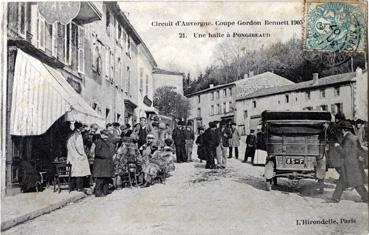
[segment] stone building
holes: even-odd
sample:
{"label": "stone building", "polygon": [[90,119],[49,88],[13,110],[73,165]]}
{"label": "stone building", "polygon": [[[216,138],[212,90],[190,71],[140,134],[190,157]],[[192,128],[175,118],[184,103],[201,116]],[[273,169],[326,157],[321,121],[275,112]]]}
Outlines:
{"label": "stone building", "polygon": [[174,87],[175,91],[180,94],[183,95],[183,83],[184,73],[177,72],[165,70],[163,69],[157,68],[153,71],[154,87],[154,92],[158,87],[170,86]]}
{"label": "stone building", "polygon": [[360,117],[365,120],[368,118],[363,118],[367,112],[367,105],[361,106],[358,102],[365,103],[367,93],[367,71],[364,75],[361,69],[357,69],[356,73],[347,73],[319,78],[317,74],[313,74],[313,79],[309,81],[282,86],[263,89],[254,92],[237,98],[236,101],[236,122],[240,131],[244,135],[249,133],[250,129],[256,129],[260,122],[261,113],[265,110],[283,111],[284,110],[316,110],[329,111],[334,115],[339,112],[344,113],[347,119],[355,119]]}
{"label": "stone building", "polygon": [[157,65],[155,60],[150,52],[144,43],[139,46],[138,65],[138,72],[139,76],[138,85],[138,106],[137,111],[138,117],[147,117],[151,114],[156,114],[157,110],[153,106],[154,85],[153,72]]}
{"label": "stone building", "polygon": [[190,101],[191,109],[189,119],[194,121],[194,127],[196,130],[199,126],[203,126],[207,127],[210,121],[217,121],[224,120],[228,122],[236,121],[235,114],[236,109],[235,104],[235,100],[239,97],[247,95],[257,90],[281,85],[292,84],[292,82],[271,72],[266,72],[261,74],[255,75],[252,73],[245,75],[243,79],[234,82],[216,86],[210,85],[209,88],[187,95]]}
{"label": "stone building", "polygon": [[[6,192],[10,194],[19,191],[19,168],[22,161],[28,161],[39,171],[49,172],[53,168],[52,163],[55,158],[66,157],[65,143],[69,128],[69,124],[78,121],[88,125],[97,122],[102,128],[108,123],[114,122],[134,124],[141,113],[137,108],[151,112],[153,104],[147,106],[147,98],[152,104],[153,89],[152,73],[157,66],[153,57],[143,41],[116,2],[59,2],[55,4],[65,4],[78,10],[77,15],[68,24],[50,23],[40,12],[42,4],[34,2],[8,2],[7,6],[7,58],[8,63],[6,84],[7,88],[6,101],[6,170]],[[54,12],[60,19],[65,15]],[[144,78],[146,88],[141,87]],[[141,81],[140,70],[143,75]]]}
{"label": "stone building", "polygon": [[90,106],[89,101],[85,100],[86,88],[85,84],[90,78],[89,65],[85,58],[90,55],[90,47],[86,35],[86,26],[96,21],[100,21],[102,17],[101,5],[89,2],[73,3],[68,4],[80,4],[77,14],[70,23],[64,25],[57,22],[50,25],[39,12],[40,4],[33,2],[8,2],[7,7],[7,36],[8,40],[7,55],[7,71],[6,84],[7,88],[6,101],[7,119],[6,132],[6,193],[11,194],[19,191],[19,168],[22,162],[27,161],[39,171],[45,171],[51,167],[51,163],[55,157],[65,156],[65,143],[69,126],[65,126],[69,122],[80,121],[87,124],[96,123],[104,127],[105,123],[104,118]]}

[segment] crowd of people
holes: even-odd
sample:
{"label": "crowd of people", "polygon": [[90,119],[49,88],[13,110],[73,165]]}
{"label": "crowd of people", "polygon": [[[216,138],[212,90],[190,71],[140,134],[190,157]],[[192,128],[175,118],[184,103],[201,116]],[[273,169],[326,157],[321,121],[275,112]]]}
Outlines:
{"label": "crowd of people", "polygon": [[132,128],[130,124],[121,125],[118,123],[107,124],[105,129],[101,129],[98,125],[94,124],[90,126],[83,125],[75,121],[73,130],[67,141],[67,157],[66,162],[71,164],[71,179],[70,186],[72,190],[82,191],[86,192],[86,187],[90,187],[95,183],[94,192],[95,196],[100,197],[105,196],[110,193],[115,189],[123,186],[123,178],[124,174],[131,174],[134,183],[138,184],[142,187],[146,187],[156,182],[159,177],[168,177],[170,171],[174,171],[174,149],[171,131],[169,125],[158,121],[158,117],[154,117],[147,121],[146,117],[141,117],[139,122]]}
{"label": "crowd of people", "polygon": [[[140,178],[136,182],[145,188],[156,182],[161,171],[166,173],[174,170],[174,157],[177,163],[192,162],[192,154],[194,142],[197,146],[197,154],[200,162],[206,161],[205,169],[226,169],[227,158],[239,157],[240,136],[235,123],[228,123],[224,121],[211,121],[208,128],[199,127],[196,141],[191,122],[178,121],[172,131],[169,125],[161,122],[155,117],[148,120],[143,116],[138,123],[132,127],[128,124],[122,125],[118,123],[107,124],[105,129],[100,129],[95,123],[89,127],[78,122],[74,123],[74,130],[69,137],[67,143],[67,162],[72,164],[71,177],[72,175],[71,187],[81,191],[87,186],[95,183],[94,192],[96,196],[104,196],[110,193],[112,189],[122,186],[121,175],[130,170],[130,166],[134,165],[135,171],[139,173]],[[342,115],[336,115],[336,121],[325,127],[328,146],[328,164],[336,169],[340,176],[332,200],[336,202],[340,200],[341,195],[345,188],[352,187],[356,189],[364,201],[367,201],[367,194],[364,186],[365,180],[365,174],[362,162],[366,162],[367,144],[364,127],[365,122],[360,120],[354,122],[347,120]],[[253,164],[256,149],[266,150],[261,130],[250,130],[250,134],[246,138],[246,149],[243,162],[247,162],[250,157]],[[317,170],[318,184],[323,187],[326,165],[325,161],[323,166]],[[91,180],[86,182],[87,177]]]}
{"label": "crowd of people", "polygon": [[225,169],[227,162],[227,158],[233,158],[233,150],[234,148],[235,158],[238,159],[239,155],[238,147],[240,146],[240,135],[236,127],[235,123],[228,124],[227,122],[223,121],[214,121],[209,123],[209,127],[205,131],[203,127],[199,127],[199,135],[196,140],[196,144],[198,145],[197,155],[198,154],[198,159],[206,161],[205,169],[214,169],[216,168]]}

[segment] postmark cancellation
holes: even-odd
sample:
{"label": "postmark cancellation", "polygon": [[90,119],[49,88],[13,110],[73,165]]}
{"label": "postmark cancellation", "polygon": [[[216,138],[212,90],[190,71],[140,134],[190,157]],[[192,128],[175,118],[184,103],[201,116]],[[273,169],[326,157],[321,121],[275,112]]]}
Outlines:
{"label": "postmark cancellation", "polygon": [[332,2],[322,1],[305,1],[304,12],[305,24],[303,42],[305,50],[309,51],[344,52],[362,52],[366,50],[367,46],[367,9],[365,1],[336,1]]}

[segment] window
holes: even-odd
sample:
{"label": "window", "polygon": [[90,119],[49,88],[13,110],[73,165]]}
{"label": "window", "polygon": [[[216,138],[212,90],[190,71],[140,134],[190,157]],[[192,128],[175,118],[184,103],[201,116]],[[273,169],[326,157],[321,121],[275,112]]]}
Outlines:
{"label": "window", "polygon": [[253,108],[256,108],[256,101],[254,100],[253,102],[252,100]]}
{"label": "window", "polygon": [[38,23],[37,32],[37,45],[39,49],[45,50],[46,32],[46,23],[43,17],[39,14],[38,13],[38,17],[37,21]]}
{"label": "window", "polygon": [[117,68],[115,71],[115,77],[114,75],[116,82],[115,80],[115,85],[116,83],[117,87],[119,87],[123,88],[123,83],[124,85],[122,78],[122,67],[121,60],[118,56],[117,60],[117,64],[116,68]]}
{"label": "window", "polygon": [[220,114],[221,112],[220,104],[217,104],[217,114]]}
{"label": "window", "polygon": [[58,43],[57,39],[58,41],[58,25],[59,24],[55,23],[54,24],[53,23],[51,27],[52,29],[52,35],[51,48],[51,52],[53,57],[57,58],[57,53]]}
{"label": "window", "polygon": [[146,92],[145,94],[148,95],[149,89],[149,78],[147,74],[146,77],[146,90],[145,88]]}
{"label": "window", "polygon": [[122,114],[117,113],[116,117],[117,117],[116,121],[119,122],[121,115]]}
{"label": "window", "polygon": [[334,90],[334,96],[340,96],[340,87],[335,87]]}
{"label": "window", "polygon": [[142,94],[143,90],[143,68],[140,68],[140,91]]}
{"label": "window", "polygon": [[210,115],[214,115],[214,105],[211,105],[210,110]]}
{"label": "window", "polygon": [[325,89],[321,89],[320,92],[320,98],[325,98]]}
{"label": "window", "polygon": [[335,104],[337,109],[337,113],[343,113],[343,103],[337,103]]}
{"label": "window", "polygon": [[122,46],[121,42],[122,34],[122,26],[119,24],[117,24],[116,31],[116,43],[121,46]]}
{"label": "window", "polygon": [[84,28],[78,26],[78,32],[77,49],[77,58],[78,56],[77,62],[78,72],[83,73],[85,72],[85,58],[84,43],[84,39],[85,35]]}
{"label": "window", "polygon": [[93,57],[92,64],[92,71],[96,73],[99,77],[101,75],[102,69],[102,61],[100,53],[99,46],[95,44],[93,48],[93,52],[92,52]]}
{"label": "window", "polygon": [[19,19],[18,17],[19,26],[18,30],[19,34],[25,38],[26,38],[26,3],[24,2],[19,2],[18,15]]}
{"label": "window", "polygon": [[198,103],[202,102],[201,101],[200,95],[198,95]]}
{"label": "window", "polygon": [[131,40],[129,36],[127,34],[127,42],[126,49],[126,53],[130,58],[131,54]]}
{"label": "window", "polygon": [[110,109],[106,108],[105,117],[107,121],[109,116],[110,110]]}
{"label": "window", "polygon": [[111,17],[110,12],[107,8],[106,10],[106,30],[109,37],[110,35],[110,25]]}
{"label": "window", "polygon": [[230,100],[229,105],[229,112],[232,112],[233,111],[232,102]]}
{"label": "window", "polygon": [[305,110],[310,110],[308,111],[313,110],[313,107],[309,106],[302,109]]}
{"label": "window", "polygon": [[113,81],[114,81],[114,65],[115,61],[114,59],[114,55],[112,51],[110,51],[110,58],[109,60],[110,64],[109,62],[110,68],[110,74],[109,72],[110,76],[110,80]]}
{"label": "window", "polygon": [[201,117],[201,108],[197,108],[197,117]]}
{"label": "window", "polygon": [[71,59],[72,39],[71,40],[72,27],[71,23],[70,23],[66,25],[65,46],[65,64],[70,65],[71,65]]}
{"label": "window", "polygon": [[223,92],[223,97],[226,97],[227,95],[226,89],[224,89]]}
{"label": "window", "polygon": [[66,25],[62,25],[61,23],[57,23],[57,34],[56,39],[57,43],[56,55],[58,60],[62,62],[65,62],[65,41],[66,29]]}
{"label": "window", "polygon": [[328,111],[328,106],[326,105],[321,105],[321,110],[324,111]]}
{"label": "window", "polygon": [[229,95],[231,98],[232,94],[232,88],[229,88]]}
{"label": "window", "polygon": [[106,48],[105,53],[105,78],[108,79],[109,79],[110,75],[110,50],[107,46]]}
{"label": "window", "polygon": [[310,91],[307,91],[305,94],[305,100],[310,100],[311,96]]}
{"label": "window", "polygon": [[216,98],[219,99],[220,97],[220,93],[219,89],[216,93]]}
{"label": "window", "polygon": [[248,111],[246,110],[244,110],[244,113],[243,118],[246,119],[248,118]]}
{"label": "window", "polygon": [[131,83],[131,71],[129,66],[127,66],[127,85],[126,89],[129,94],[130,94],[130,93],[131,89],[130,91]]}
{"label": "window", "polygon": [[224,102],[223,105],[223,113],[226,113],[227,111],[226,107],[227,108],[226,106],[226,102]]}
{"label": "window", "polygon": [[212,91],[210,100],[214,100],[214,91],[213,93]]}
{"label": "window", "polygon": [[285,102],[288,103],[289,103],[289,95],[285,95]]}

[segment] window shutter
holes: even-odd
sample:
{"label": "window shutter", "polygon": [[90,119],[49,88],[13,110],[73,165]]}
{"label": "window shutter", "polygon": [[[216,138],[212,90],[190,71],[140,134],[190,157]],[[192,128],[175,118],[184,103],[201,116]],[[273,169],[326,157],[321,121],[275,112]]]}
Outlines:
{"label": "window shutter", "polygon": [[84,28],[79,26],[78,27],[78,34],[77,38],[78,40],[77,45],[78,59],[77,57],[78,63],[78,72],[83,73],[85,72],[85,54],[84,45],[85,35]]}

